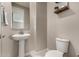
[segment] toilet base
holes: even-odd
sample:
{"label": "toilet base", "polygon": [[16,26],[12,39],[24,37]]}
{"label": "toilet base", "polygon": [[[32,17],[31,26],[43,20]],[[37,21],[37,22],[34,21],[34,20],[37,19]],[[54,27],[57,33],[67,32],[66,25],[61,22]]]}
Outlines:
{"label": "toilet base", "polygon": [[38,51],[34,51],[34,50],[30,52],[32,53],[30,53],[32,57],[44,57],[46,53],[48,50],[49,49],[45,49]]}
{"label": "toilet base", "polygon": [[48,51],[45,55],[45,57],[63,57],[63,55],[64,53],[60,51],[56,50],[52,50]]}
{"label": "toilet base", "polygon": [[32,51],[31,54],[32,57],[63,57],[63,53],[57,50],[51,50],[43,49],[45,50],[37,51]]}

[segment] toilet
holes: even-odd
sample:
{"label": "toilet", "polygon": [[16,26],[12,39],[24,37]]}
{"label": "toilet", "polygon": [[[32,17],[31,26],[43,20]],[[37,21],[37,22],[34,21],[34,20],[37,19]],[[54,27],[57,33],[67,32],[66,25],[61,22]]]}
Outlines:
{"label": "toilet", "polygon": [[69,40],[66,39],[56,38],[56,50],[49,50],[37,51],[32,51],[31,54],[32,57],[63,57],[64,54],[68,52]]}
{"label": "toilet", "polygon": [[47,52],[46,51],[45,57],[63,57],[64,54],[68,52],[68,50],[69,40],[65,39],[56,38],[56,46],[57,50],[51,50]]}

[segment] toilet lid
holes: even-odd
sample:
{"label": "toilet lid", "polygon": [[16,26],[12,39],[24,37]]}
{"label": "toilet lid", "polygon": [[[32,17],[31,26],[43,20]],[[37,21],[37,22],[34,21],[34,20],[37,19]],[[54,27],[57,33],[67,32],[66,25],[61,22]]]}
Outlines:
{"label": "toilet lid", "polygon": [[63,53],[57,50],[50,50],[52,51],[48,51],[45,55],[45,57],[63,57]]}

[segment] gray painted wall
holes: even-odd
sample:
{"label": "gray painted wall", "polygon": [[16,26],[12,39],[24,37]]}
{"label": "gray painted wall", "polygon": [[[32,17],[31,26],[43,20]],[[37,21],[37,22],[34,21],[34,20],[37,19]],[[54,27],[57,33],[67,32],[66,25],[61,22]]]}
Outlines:
{"label": "gray painted wall", "polygon": [[[4,8],[5,6],[5,11],[7,12],[7,16],[9,24],[8,26],[3,26],[2,30],[3,29],[2,33],[6,36],[4,37],[6,38],[2,39],[1,43],[2,41],[2,56],[5,57],[9,57],[18,56],[18,41],[13,40],[8,37],[13,34],[18,33],[18,31],[11,29],[11,25],[12,17],[12,6],[10,2],[3,2]],[[27,48],[25,48],[26,52],[28,50],[28,43],[27,42],[29,41],[26,41],[26,46]],[[27,33],[27,30],[24,31]],[[29,11],[28,9],[27,11]],[[28,17],[28,15],[26,16]],[[26,19],[28,20],[30,19]],[[28,14],[28,13],[27,12],[27,14]],[[30,22],[31,21],[29,21],[29,22]]]}
{"label": "gray painted wall", "polygon": [[37,2],[36,7],[37,8],[36,11],[36,16],[37,14],[36,21],[36,30],[37,34],[36,32],[37,40],[37,50],[41,50],[47,48],[47,3],[43,2]]}
{"label": "gray painted wall", "polygon": [[30,32],[31,36],[29,42],[29,51],[36,49],[36,3],[34,2],[32,3],[30,3]]}
{"label": "gray painted wall", "polygon": [[40,50],[48,48],[47,47],[47,4],[42,2],[37,3],[33,2],[31,3],[30,4],[30,22],[31,36],[30,43],[29,48],[30,46],[30,50],[38,50],[36,51]]}
{"label": "gray painted wall", "polygon": [[72,57],[79,55],[79,6],[78,8],[79,4],[78,2],[71,2],[69,3],[70,9],[69,10],[59,14],[60,15],[55,14],[54,11],[54,6],[55,6],[53,2],[49,2],[47,5],[47,16],[48,14],[47,18],[48,16],[47,23],[47,34],[48,32],[47,37],[47,42],[48,48],[52,49],[56,49],[56,44],[55,43],[56,39],[55,38],[57,37],[67,39],[71,40],[70,41],[69,51],[68,56],[74,56]]}

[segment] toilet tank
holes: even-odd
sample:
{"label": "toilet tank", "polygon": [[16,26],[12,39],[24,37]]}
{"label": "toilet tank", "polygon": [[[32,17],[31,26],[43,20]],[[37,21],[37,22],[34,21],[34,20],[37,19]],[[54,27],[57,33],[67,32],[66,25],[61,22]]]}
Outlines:
{"label": "toilet tank", "polygon": [[68,52],[69,40],[65,39],[56,38],[56,46],[57,50],[63,52],[63,53],[67,53]]}

